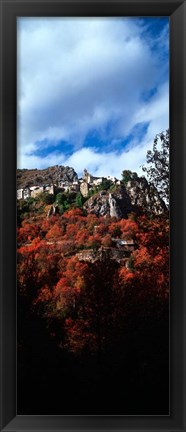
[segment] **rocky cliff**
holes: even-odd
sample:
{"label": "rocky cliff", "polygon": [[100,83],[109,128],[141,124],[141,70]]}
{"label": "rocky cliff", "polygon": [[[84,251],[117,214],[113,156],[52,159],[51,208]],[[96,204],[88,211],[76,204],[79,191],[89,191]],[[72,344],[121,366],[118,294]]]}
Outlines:
{"label": "rocky cliff", "polygon": [[130,180],[126,183],[125,188],[127,193],[130,198],[131,204],[134,209],[145,209],[151,213],[160,214],[166,211],[168,209],[167,208],[164,202],[161,198],[156,188],[151,184],[149,184],[145,177],[139,177],[135,180]]}
{"label": "rocky cliff", "polygon": [[77,173],[75,171],[72,167],[64,166],[57,165],[42,170],[34,169],[28,170],[30,169],[18,169],[17,172],[17,188],[24,188],[29,186],[38,185],[43,186],[41,185],[55,183],[57,184],[60,181],[66,181],[70,182],[77,181],[78,179]]}
{"label": "rocky cliff", "polygon": [[137,178],[139,179],[128,182],[124,185],[117,186],[114,191],[101,191],[94,195],[85,202],[84,207],[88,213],[94,213],[99,216],[104,216],[109,215],[118,219],[127,217],[129,213],[133,212],[137,213],[144,212],[155,214],[161,214],[167,211],[166,206],[160,197],[157,190],[154,186],[148,184],[147,180],[144,178]]}

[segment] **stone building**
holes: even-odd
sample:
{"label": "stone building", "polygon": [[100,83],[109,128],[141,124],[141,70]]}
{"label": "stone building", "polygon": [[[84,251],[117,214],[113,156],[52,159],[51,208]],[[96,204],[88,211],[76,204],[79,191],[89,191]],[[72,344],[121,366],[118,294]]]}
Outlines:
{"label": "stone building", "polygon": [[17,198],[18,200],[23,199],[23,189],[18,189],[17,192]]}
{"label": "stone building", "polygon": [[22,189],[18,189],[17,192],[17,198],[18,200],[22,199],[26,199],[29,198],[31,194],[30,193],[30,189],[28,188],[20,188]]}
{"label": "stone building", "polygon": [[80,191],[83,196],[83,197],[87,197],[88,196],[89,188],[89,184],[87,182],[83,181],[80,185]]}
{"label": "stone building", "polygon": [[54,195],[55,191],[55,189],[56,189],[54,184],[50,185],[52,184],[47,184],[49,185],[45,185],[44,188],[44,192],[46,192],[50,194]]}
{"label": "stone building", "polygon": [[107,179],[108,180],[112,182],[112,183],[116,183],[117,181],[116,177],[112,176],[110,176],[110,175],[106,177]]}
{"label": "stone building", "polygon": [[93,184],[96,186],[98,186],[102,184],[103,182],[103,178],[102,177],[100,178],[94,178],[93,180]]}
{"label": "stone building", "polygon": [[97,251],[93,250],[94,249],[83,250],[77,253],[76,255],[80,262],[81,261],[85,261],[95,263],[93,262],[107,260],[108,258],[113,260],[127,267],[128,267],[131,253],[133,251],[128,251],[125,249],[118,249],[115,247],[105,247],[101,246]]}
{"label": "stone building", "polygon": [[88,173],[87,169],[84,169],[83,176],[83,181],[89,184],[92,183],[93,183],[94,177],[90,174]]}

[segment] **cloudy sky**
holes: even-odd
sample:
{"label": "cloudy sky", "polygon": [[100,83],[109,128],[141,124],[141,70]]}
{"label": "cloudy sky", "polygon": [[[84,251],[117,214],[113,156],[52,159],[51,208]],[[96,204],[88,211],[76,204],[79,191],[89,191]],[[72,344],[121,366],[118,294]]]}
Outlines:
{"label": "cloudy sky", "polygon": [[17,161],[18,168],[36,168],[40,169],[57,164],[72,166],[80,176],[85,167],[94,175],[114,175],[119,178],[124,168],[141,173],[140,166],[145,162],[147,150],[151,148],[155,135],[169,128],[169,18],[123,18],[19,18],[17,24],[18,72]]}

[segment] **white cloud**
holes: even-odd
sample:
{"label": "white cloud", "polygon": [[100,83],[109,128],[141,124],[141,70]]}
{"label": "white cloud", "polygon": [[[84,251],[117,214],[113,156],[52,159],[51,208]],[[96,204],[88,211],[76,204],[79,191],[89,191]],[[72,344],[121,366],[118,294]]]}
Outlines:
{"label": "white cloud", "polygon": [[77,151],[71,156],[69,158],[65,158],[63,154],[54,152],[46,157],[45,158],[41,158],[34,156],[24,156],[21,165],[31,169],[32,168],[40,167],[40,169],[50,166],[57,165],[72,166],[80,177],[85,167],[94,175],[102,176],[113,175],[120,179],[121,173],[124,169],[130,169],[131,171],[135,171],[142,175],[142,171],[139,167],[144,161],[144,155],[149,147],[149,143],[144,144],[143,146],[139,145],[134,147],[128,151],[124,151],[120,154],[112,152],[106,153],[105,152],[99,153],[94,149],[90,148],[83,148]]}
{"label": "white cloud", "polygon": [[[155,134],[164,130],[168,127],[168,90],[167,85],[161,83],[162,73],[159,57],[154,55],[151,49],[151,43],[143,38],[143,27],[138,19],[102,18],[95,19],[89,18],[65,18],[61,19],[19,18],[18,23],[18,166],[24,168],[36,167],[40,168],[54,164],[67,164],[73,166],[79,172],[85,167],[101,175],[112,173],[118,176],[124,168],[139,170],[139,166],[144,160],[146,148],[152,140]],[[83,146],[86,135],[94,128],[104,134],[105,125],[113,119],[117,120],[109,140],[120,140],[130,133],[135,124],[139,122],[149,122],[149,126],[143,143],[135,142],[135,146],[121,152],[117,153],[91,149]],[[46,139],[52,140],[54,147],[53,151],[45,158],[41,158],[34,155],[38,142]],[[74,145],[74,152],[72,156],[68,157],[56,151],[56,144],[61,138],[70,142]],[[142,94],[149,91],[156,86],[159,90],[149,103],[142,102]],[[159,43],[164,43],[164,39],[160,38]]]}
{"label": "white cloud", "polygon": [[72,166],[80,177],[83,172],[84,168],[88,169],[93,175],[102,176],[112,175],[115,176],[119,179],[121,178],[121,174],[124,169],[129,169],[136,172],[140,175],[144,175],[140,166],[145,162],[145,156],[148,150],[152,145],[152,141],[146,141],[145,143],[136,145],[127,151],[126,150],[120,153],[112,152],[99,152],[92,148],[83,148],[73,153],[73,155],[69,157],[65,157],[64,154],[56,152],[51,153],[44,158],[27,155],[28,156],[23,155],[19,166],[25,166],[29,169],[34,168],[38,168],[42,169],[50,166],[57,165]]}

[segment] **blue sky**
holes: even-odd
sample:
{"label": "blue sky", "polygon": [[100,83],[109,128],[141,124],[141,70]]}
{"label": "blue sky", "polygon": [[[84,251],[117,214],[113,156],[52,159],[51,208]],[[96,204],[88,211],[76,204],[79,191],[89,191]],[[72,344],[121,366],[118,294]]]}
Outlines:
{"label": "blue sky", "polygon": [[95,175],[114,175],[119,178],[125,168],[141,173],[141,165],[146,161],[146,153],[152,146],[154,136],[169,128],[169,17],[117,18],[17,18],[18,74],[17,159],[17,168],[36,168],[40,169],[57,164],[72,166],[80,176],[85,167]]}

